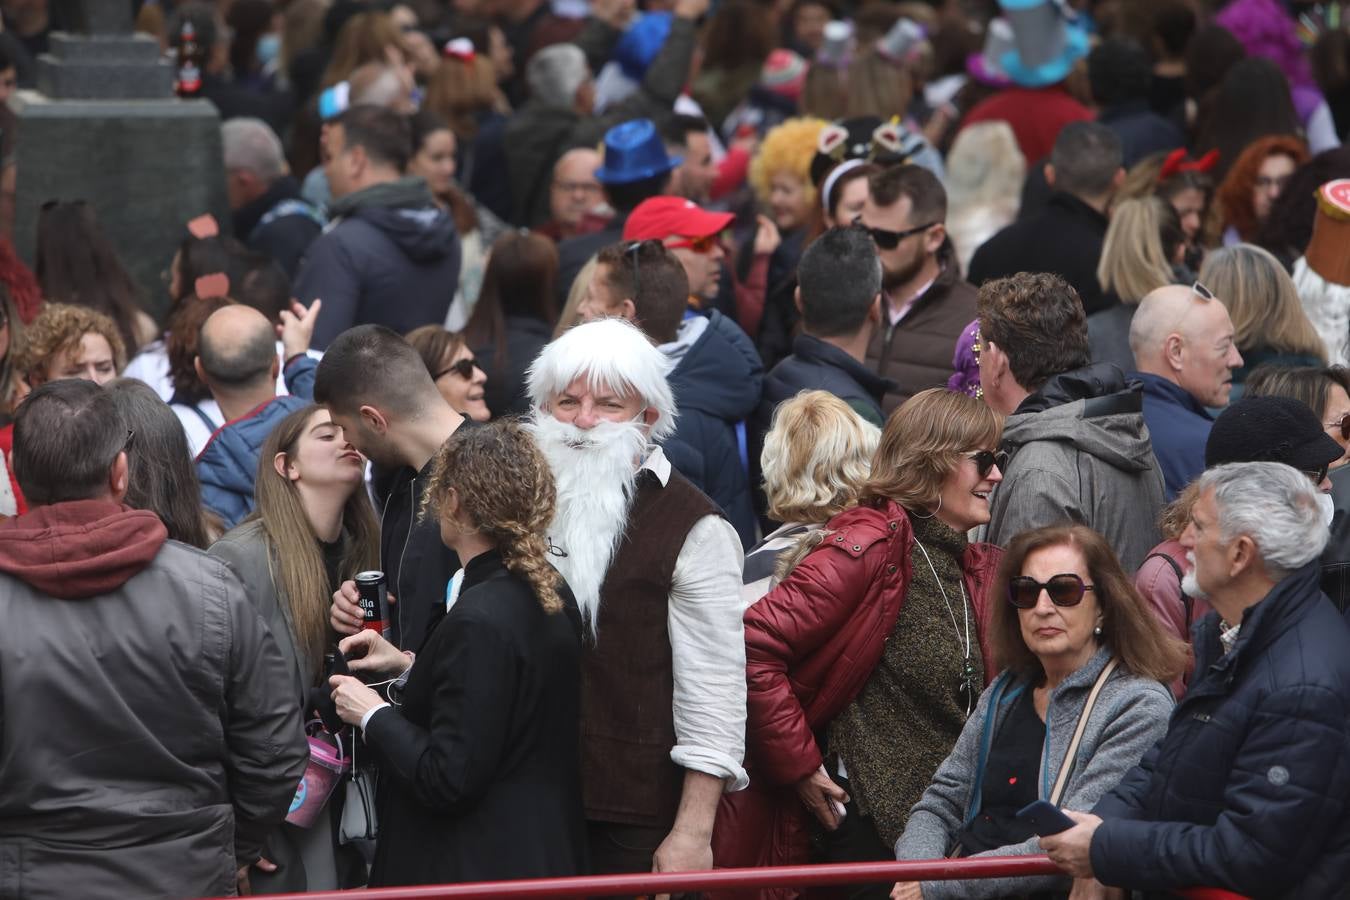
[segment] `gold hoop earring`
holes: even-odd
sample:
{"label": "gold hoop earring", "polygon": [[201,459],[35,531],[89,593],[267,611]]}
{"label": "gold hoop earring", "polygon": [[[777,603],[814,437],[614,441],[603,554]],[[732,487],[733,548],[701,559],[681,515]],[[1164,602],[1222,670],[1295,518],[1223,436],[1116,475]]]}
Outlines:
{"label": "gold hoop earring", "polygon": [[918,513],[910,512],[912,517],[926,520],[934,518],[941,510],[943,501],[941,496],[939,496],[939,502],[937,506],[933,511],[933,512],[927,515],[919,515]]}

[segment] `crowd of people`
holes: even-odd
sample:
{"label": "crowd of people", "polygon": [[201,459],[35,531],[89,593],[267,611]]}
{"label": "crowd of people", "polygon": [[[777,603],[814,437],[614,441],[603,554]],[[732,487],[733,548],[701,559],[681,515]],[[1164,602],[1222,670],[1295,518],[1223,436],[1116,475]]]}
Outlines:
{"label": "crowd of people", "polygon": [[[1336,5],[1276,0],[126,0],[172,60],[187,36],[203,51],[201,96],[218,107],[230,220],[199,214],[163,252],[163,285],[138,285],[89,197],[43,203],[31,267],[0,238],[0,897],[195,897],[793,864],[1049,854],[1057,875],[757,890],[759,898],[1154,898],[1201,885],[1252,897],[1344,897],[1350,869],[1350,157],[1350,26]],[[8,90],[28,87],[68,8],[45,0],[0,0],[0,132],[14,127]],[[1072,821],[1053,834],[1021,812],[1042,800]],[[0,159],[0,200],[17,173]]]}

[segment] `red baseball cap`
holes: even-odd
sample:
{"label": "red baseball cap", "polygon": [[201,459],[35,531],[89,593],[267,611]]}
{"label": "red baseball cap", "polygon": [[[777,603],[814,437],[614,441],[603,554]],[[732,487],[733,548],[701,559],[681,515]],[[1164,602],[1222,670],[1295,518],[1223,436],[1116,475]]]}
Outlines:
{"label": "red baseball cap", "polygon": [[701,238],[718,234],[727,228],[735,218],[733,213],[718,213],[707,211],[685,198],[673,196],[656,196],[648,199],[639,204],[628,217],[623,230],[623,240],[665,239],[672,237]]}

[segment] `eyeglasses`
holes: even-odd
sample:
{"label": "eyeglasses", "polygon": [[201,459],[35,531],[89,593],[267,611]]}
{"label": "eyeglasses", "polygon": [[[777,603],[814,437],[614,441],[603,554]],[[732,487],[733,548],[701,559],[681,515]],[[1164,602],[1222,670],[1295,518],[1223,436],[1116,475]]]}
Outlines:
{"label": "eyeglasses", "polygon": [[453,373],[466,380],[471,380],[477,364],[475,358],[470,357],[460,359],[453,363],[435,375],[433,382],[448,374]]}
{"label": "eyeglasses", "polygon": [[1346,413],[1337,420],[1330,422],[1324,423],[1324,426],[1328,428],[1334,427],[1338,429],[1342,439],[1350,441],[1350,413]]}
{"label": "eyeglasses", "polygon": [[1266,191],[1273,189],[1282,191],[1289,181],[1290,176],[1257,176],[1255,180],[1254,186],[1257,190]]}
{"label": "eyeglasses", "polygon": [[135,432],[134,430],[128,430],[126,440],[123,449],[124,452],[130,449],[133,443]]}
{"label": "eyeglasses", "polygon": [[965,455],[974,461],[981,479],[986,477],[996,465],[1001,472],[1006,469],[1010,456],[1007,451],[999,450],[995,451],[985,450],[979,450]]}
{"label": "eyeglasses", "polygon": [[1087,591],[1094,591],[1094,586],[1085,584],[1078,575],[1070,573],[1054,575],[1046,582],[1042,583],[1028,576],[1017,576],[1009,579],[1007,599],[1010,604],[1019,609],[1031,609],[1037,605],[1042,590],[1046,591],[1054,606],[1066,608],[1077,606],[1083,599]]}
{"label": "eyeglasses", "polygon": [[624,254],[632,259],[633,267],[633,301],[641,295],[640,272],[640,256],[643,246],[650,243],[660,243],[652,240],[642,240],[632,242],[625,247]]}
{"label": "eyeglasses", "polygon": [[697,254],[708,254],[721,244],[721,233],[694,238],[680,238],[665,245],[671,249],[686,248]]}
{"label": "eyeglasses", "polygon": [[1329,464],[1324,464],[1317,469],[1313,470],[1299,470],[1309,478],[1315,486],[1319,485],[1327,478],[1330,467]]}
{"label": "eyeglasses", "polygon": [[567,181],[556,180],[551,184],[554,189],[564,193],[575,193],[590,196],[599,194],[601,189],[599,183],[580,181],[571,182]]}
{"label": "eyeglasses", "polygon": [[883,250],[894,250],[902,240],[921,233],[940,223],[934,222],[901,231],[895,231],[867,226],[861,222],[863,217],[859,216],[854,219],[853,224],[863,227],[870,235],[879,248]]}
{"label": "eyeglasses", "polygon": [[1198,279],[1192,286],[1192,292],[1203,301],[1207,302],[1215,300],[1216,298],[1212,291],[1205,286]]}

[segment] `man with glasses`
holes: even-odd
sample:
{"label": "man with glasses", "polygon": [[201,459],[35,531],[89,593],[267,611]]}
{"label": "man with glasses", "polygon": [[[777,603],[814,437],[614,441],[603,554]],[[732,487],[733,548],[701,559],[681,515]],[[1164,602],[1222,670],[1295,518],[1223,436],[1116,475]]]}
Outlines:
{"label": "man with glasses", "polygon": [[564,153],[554,166],[549,198],[550,220],[536,231],[554,240],[559,241],[596,232],[602,229],[608,221],[611,211],[606,203],[602,186],[595,176],[595,172],[602,164],[602,156],[593,148],[577,148]]}
{"label": "man with glasses", "polygon": [[1213,422],[1208,410],[1229,405],[1233,369],[1244,364],[1234,340],[1234,327],[1225,306],[1201,283],[1190,286],[1167,286],[1150,292],[1142,300],[1131,321],[1129,342],[1144,389],[1143,412],[1157,459],[1165,479],[1166,497],[1170,501],[1205,468],[1204,452]]}
{"label": "man with glasses", "polygon": [[920,390],[944,386],[951,373],[953,351],[958,337],[976,315],[976,290],[962,279],[952,244],[946,234],[947,195],[940,181],[928,169],[908,164],[883,169],[869,178],[869,196],[857,222],[867,229],[874,239],[882,265],[882,322],[866,353],[867,365],[881,377],[894,380],[896,387],[885,395],[884,410],[887,414]]}
{"label": "man with glasses", "polygon": [[1199,478],[1199,493],[1180,541],[1193,565],[1183,584],[1189,595],[1207,599],[1214,610],[1194,627],[1195,679],[1172,714],[1167,734],[1089,813],[1066,812],[1077,824],[1061,834],[1041,838],[1041,846],[1064,871],[1078,878],[1161,896],[1195,884],[1223,888],[1247,897],[1343,897],[1350,864],[1350,647],[1350,627],[1318,587],[1318,556],[1327,540],[1327,530],[1310,477],[1280,463],[1254,462],[1219,466]]}

